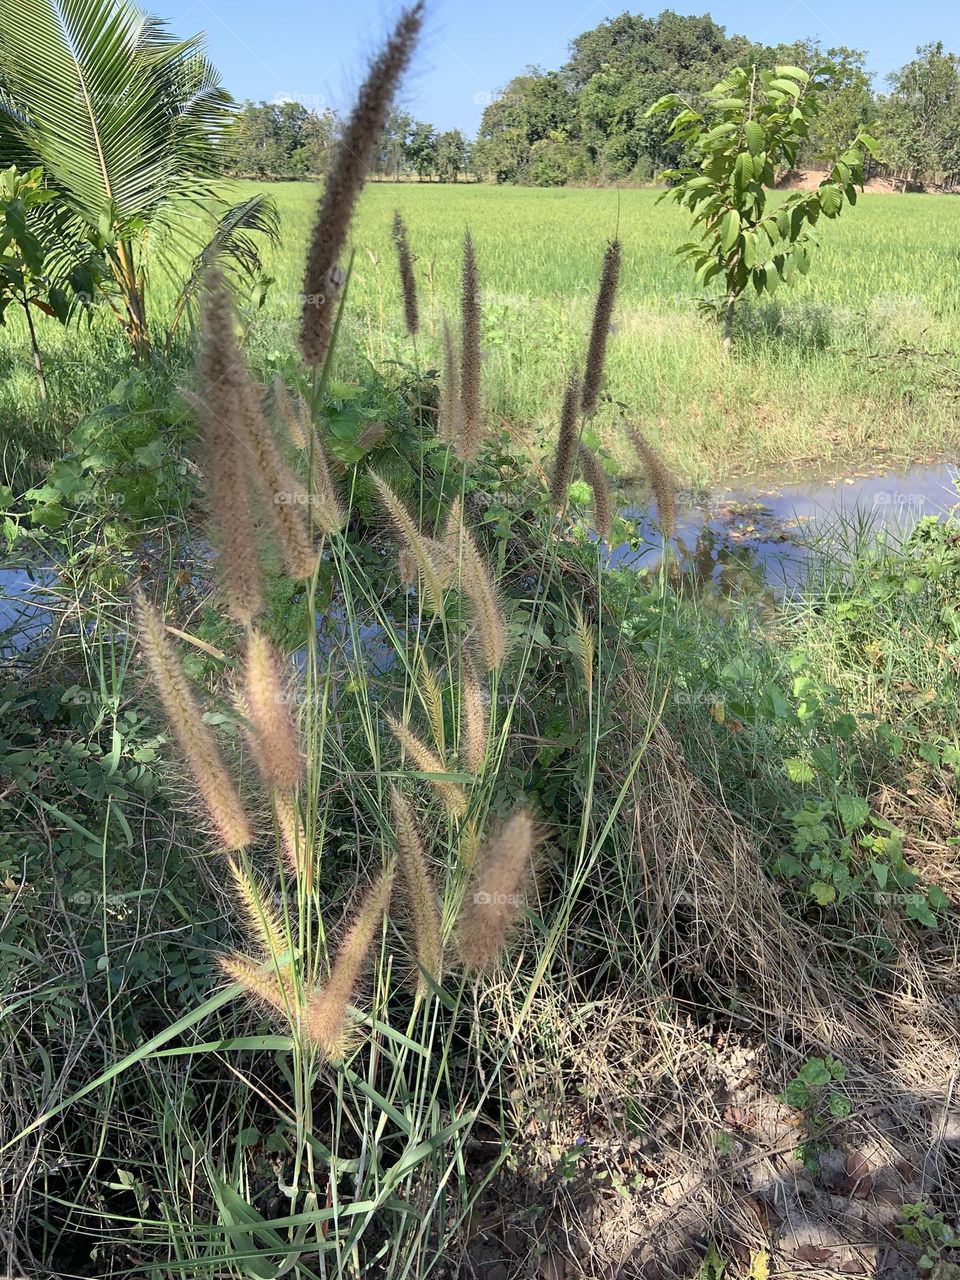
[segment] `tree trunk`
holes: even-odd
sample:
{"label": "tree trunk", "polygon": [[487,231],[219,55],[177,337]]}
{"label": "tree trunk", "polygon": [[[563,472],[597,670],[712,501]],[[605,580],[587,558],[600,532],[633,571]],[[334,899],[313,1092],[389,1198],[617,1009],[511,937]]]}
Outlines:
{"label": "tree trunk", "polygon": [[734,311],[736,298],[735,293],[731,290],[727,296],[727,300],[724,319],[723,338],[723,346],[726,351],[730,351],[732,347]]}
{"label": "tree trunk", "polygon": [[41,356],[29,304],[26,300],[23,304],[25,312],[32,351],[34,367],[38,382],[41,398],[46,400],[48,395],[47,385],[45,379]]}

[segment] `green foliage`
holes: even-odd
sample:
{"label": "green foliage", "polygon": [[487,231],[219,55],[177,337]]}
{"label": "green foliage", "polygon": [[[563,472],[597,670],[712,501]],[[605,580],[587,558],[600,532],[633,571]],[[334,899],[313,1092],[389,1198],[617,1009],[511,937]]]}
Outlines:
{"label": "green foliage", "polygon": [[938,1268],[939,1280],[955,1280],[960,1273],[960,1268],[956,1264],[944,1263],[943,1255],[946,1250],[960,1250],[960,1233],[946,1221],[943,1212],[935,1212],[925,1200],[904,1205],[901,1210],[901,1235],[904,1240],[920,1248],[921,1252],[917,1265],[923,1272],[932,1272]]}
{"label": "green foliage", "polygon": [[860,132],[814,193],[794,192],[775,208],[768,208],[768,199],[779,169],[795,165],[799,148],[819,110],[819,98],[830,82],[829,67],[811,74],[798,67],[779,65],[771,71],[754,66],[736,68],[709,92],[707,109],[698,111],[673,92],[649,107],[649,117],[680,108],[672,121],[669,138],[683,146],[690,160],[686,167],[666,171],[663,176],[675,184],[667,195],[691,213],[693,229],[700,229],[700,239],[683,244],[676,252],[694,266],[696,282],[703,287],[718,277],[723,281],[729,333],[733,304],[751,284],[758,294],[769,293],[809,271],[812,247],[817,243],[813,230],[821,215],[829,220],[838,217],[845,204],[856,204],[858,184],[862,185],[864,154],[876,145],[870,136]]}
{"label": "green foliage", "polygon": [[811,1057],[788,1084],[781,1097],[782,1102],[803,1112],[803,1122],[806,1136],[797,1153],[803,1164],[814,1174],[819,1168],[819,1156],[827,1147],[826,1132],[832,1120],[849,1116],[852,1104],[843,1092],[830,1086],[845,1080],[846,1068],[839,1060],[829,1057]]}

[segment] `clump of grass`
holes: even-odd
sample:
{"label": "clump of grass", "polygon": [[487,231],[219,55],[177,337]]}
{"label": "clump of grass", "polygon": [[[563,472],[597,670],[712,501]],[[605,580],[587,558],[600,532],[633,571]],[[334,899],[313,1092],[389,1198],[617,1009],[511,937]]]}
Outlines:
{"label": "clump of grass", "polygon": [[413,258],[410,248],[406,225],[399,211],[395,211],[392,229],[393,240],[396,248],[403,300],[405,325],[409,335],[415,338],[419,329],[419,313],[416,282],[413,266]]}
{"label": "clump of grass", "polygon": [[529,814],[523,809],[512,816],[479,855],[476,870],[466,895],[457,926],[457,949],[467,972],[477,972],[489,968],[503,951],[522,904],[524,886],[528,876],[534,844],[534,827]]}
{"label": "clump of grass", "polygon": [[388,43],[373,62],[345,127],[332,165],[326,177],[324,191],[309,248],[303,288],[304,295],[301,328],[301,350],[305,364],[316,367],[324,362],[332,336],[335,305],[343,281],[338,262],[344,248],[357,199],[363,185],[373,150],[385,126],[390,104],[411,57],[423,23],[424,4],[421,0],[402,12]]}
{"label": "clump of grass", "polygon": [[595,410],[602,380],[613,309],[621,266],[621,246],[619,240],[613,240],[605,251],[600,282],[596,298],[582,387],[581,400],[581,409],[584,416],[589,417]]}

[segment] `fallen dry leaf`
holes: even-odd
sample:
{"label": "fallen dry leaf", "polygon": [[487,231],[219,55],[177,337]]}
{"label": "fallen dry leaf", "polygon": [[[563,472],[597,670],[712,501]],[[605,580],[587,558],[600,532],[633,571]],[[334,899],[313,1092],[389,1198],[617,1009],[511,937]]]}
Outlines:
{"label": "fallen dry leaf", "polygon": [[796,1249],[794,1255],[797,1259],[817,1265],[821,1265],[831,1261],[833,1254],[832,1250],[816,1246],[812,1244],[805,1244]]}

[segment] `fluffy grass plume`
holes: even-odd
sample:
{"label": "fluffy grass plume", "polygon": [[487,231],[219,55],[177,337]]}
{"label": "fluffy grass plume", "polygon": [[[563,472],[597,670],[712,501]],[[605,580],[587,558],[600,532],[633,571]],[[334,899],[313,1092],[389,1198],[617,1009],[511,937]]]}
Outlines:
{"label": "fluffy grass plume", "polygon": [[506,652],[506,631],[502,608],[493,582],[470,532],[463,521],[461,505],[458,500],[451,506],[445,536],[446,544],[461,566],[462,587],[470,605],[484,668],[488,671],[496,670],[503,662]]}
{"label": "fluffy grass plume", "polygon": [[244,677],[244,709],[249,723],[251,740],[257,765],[264,780],[281,792],[293,792],[302,775],[302,757],[296,728],[288,706],[289,699],[276,656],[267,638],[259,631],[251,629],[247,636]]}
{"label": "fluffy grass plume", "polygon": [[448,320],[444,316],[443,323],[443,360],[441,393],[438,414],[437,432],[440,438],[452,446],[462,436],[459,363],[452,330]]}
{"label": "fluffy grass plume", "polygon": [[289,952],[290,946],[286,931],[282,922],[270,903],[267,891],[233,858],[229,858],[229,866],[237,900],[254,936],[262,946],[265,959],[269,959],[275,963]]}
{"label": "fluffy grass plume", "polygon": [[291,444],[298,450],[305,453],[309,450],[312,428],[306,411],[306,407],[298,397],[295,402],[282,378],[277,376],[272,383],[272,400],[278,415],[285,427]]}
{"label": "fluffy grass plume", "polygon": [[448,575],[445,566],[440,562],[433,540],[423,535],[417,523],[405,505],[383,478],[371,470],[369,475],[377,490],[381,500],[401,540],[414,559],[422,578],[424,599],[434,616],[439,616],[443,611],[443,595]]}
{"label": "fluffy grass plume", "polygon": [[551,476],[550,491],[551,505],[559,507],[565,503],[573,474],[579,438],[579,412],[580,384],[576,375],[571,374],[565,388],[559,431]]}
{"label": "fluffy grass plume", "polygon": [[593,504],[594,524],[597,532],[602,538],[607,538],[611,532],[613,519],[613,508],[609,482],[598,456],[582,442],[578,445],[578,458],[580,467],[593,495]]}
{"label": "fluffy grass plume", "polygon": [[486,704],[481,684],[473,665],[467,657],[463,664],[460,697],[460,753],[464,764],[469,771],[475,773],[482,772],[486,759],[488,719]]}
{"label": "fluffy grass plume", "polygon": [[461,349],[460,376],[460,411],[457,434],[454,439],[456,452],[462,461],[470,461],[476,457],[482,436],[481,409],[481,369],[479,280],[472,238],[469,231],[465,233],[461,282]]}
{"label": "fluffy grass plume", "polygon": [[260,964],[238,952],[217,958],[220,967],[231,980],[241,985],[249,998],[270,1010],[289,1016],[293,1009],[293,993],[281,984],[273,964]]}
{"label": "fluffy grass plume", "polygon": [[418,966],[421,971],[417,986],[418,994],[427,995],[428,988],[424,975],[428,975],[438,983],[442,972],[441,924],[435,888],[413,810],[397,788],[391,785],[390,794],[395,830],[395,840],[399,862],[407,890]]}
{"label": "fluffy grass plume", "polygon": [[[306,407],[299,398],[295,403],[281,378],[277,377],[273,384],[273,401],[291,443],[302,455],[312,461],[312,488],[310,502],[314,525],[324,534],[331,535],[343,527],[344,515],[331,473],[328,456],[310,420]],[[368,432],[379,424],[370,424],[357,441],[363,447],[370,447]]]}
{"label": "fluffy grass plume", "polygon": [[241,395],[241,411],[252,461],[251,472],[255,485],[259,492],[288,573],[297,581],[309,578],[315,570],[318,562],[318,555],[311,536],[308,512],[308,495],[304,486],[285,463],[271,429],[264,415],[256,389],[247,376]]}
{"label": "fluffy grass plume", "polygon": [[203,721],[200,709],[181,667],[160,615],[139,591],[133,599],[140,630],[141,646],[152,680],[175,738],[186,760],[214,829],[226,850],[240,850],[251,842],[251,831],[239,797],[208,726]]}
{"label": "fluffy grass plume", "polygon": [[475,873],[469,886],[457,924],[457,948],[464,967],[472,973],[488,968],[503,950],[521,904],[534,844],[534,830],[530,815],[524,810],[518,810],[479,854]]}
{"label": "fluffy grass plume", "polygon": [[210,531],[217,554],[218,574],[230,617],[248,626],[263,608],[262,588],[257,558],[255,528],[250,501],[249,455],[241,422],[240,397],[244,376],[235,337],[233,300],[220,269],[214,268],[207,274],[202,306],[202,331],[198,394],[193,399],[200,420]]}
{"label": "fluffy grass plume", "polygon": [[394,874],[392,866],[384,871],[368,892],[353,922],[344,935],[326,984],[310,996],[305,1013],[305,1028],[308,1036],[330,1062],[340,1060],[348,1046],[347,1028],[348,1006],[390,898]]}
{"label": "fluffy grass plume", "polygon": [[365,179],[369,161],[385,126],[391,102],[414,49],[423,22],[424,4],[420,1],[402,12],[389,40],[372,63],[352,111],[344,127],[334,160],[327,174],[308,253],[304,279],[300,342],[304,362],[310,366],[322,365],[329,347],[340,284],[339,259],[345,245],[355,205]]}
{"label": "fluffy grass plume", "polygon": [[296,880],[302,880],[306,892],[312,892],[314,881],[314,861],[312,852],[308,847],[305,828],[298,815],[291,795],[276,791],[273,796],[274,808],[280,837],[283,856],[291,876]]}
{"label": "fluffy grass plume", "polygon": [[581,407],[584,416],[589,416],[595,410],[603,374],[606,350],[621,263],[621,246],[619,240],[613,240],[605,251],[600,283],[595,305],[582,388]]}
{"label": "fluffy grass plume", "polygon": [[392,226],[392,235],[396,250],[403,298],[405,324],[409,334],[414,337],[419,330],[419,315],[416,282],[413,267],[413,258],[410,248],[406,225],[399,211],[395,211]]}
{"label": "fluffy grass plume", "polygon": [[[418,771],[432,775],[446,774],[447,769],[442,759],[406,726],[389,714],[385,713],[386,720],[396,740],[409,757]],[[449,814],[456,818],[464,817],[468,807],[466,794],[459,784],[439,776],[428,778]]]}
{"label": "fluffy grass plume", "polygon": [[655,498],[661,530],[664,537],[669,540],[673,536],[676,526],[676,486],[672,475],[658,453],[638,428],[631,426],[629,432],[634,447],[644,467],[648,482]]}

